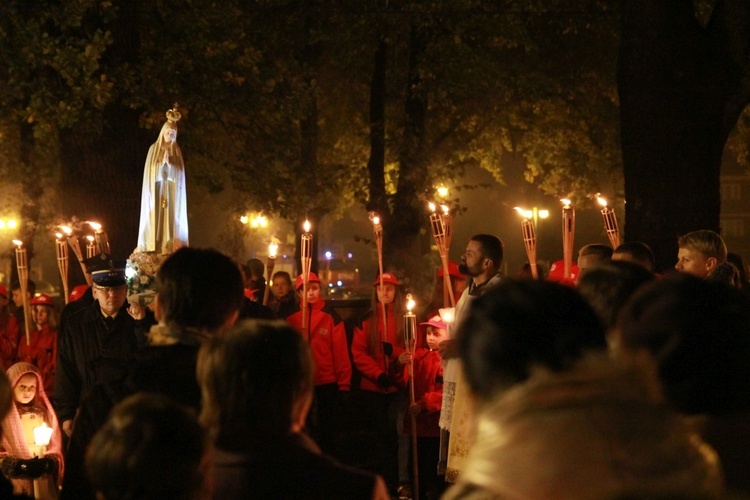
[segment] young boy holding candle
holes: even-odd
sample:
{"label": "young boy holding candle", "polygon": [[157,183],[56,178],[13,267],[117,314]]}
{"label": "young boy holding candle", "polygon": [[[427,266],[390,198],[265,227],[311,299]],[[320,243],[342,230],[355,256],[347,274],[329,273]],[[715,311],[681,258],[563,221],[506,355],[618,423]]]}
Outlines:
{"label": "young boy holding candle", "polygon": [[409,436],[412,432],[412,415],[415,416],[418,451],[419,485],[420,496],[427,498],[437,498],[442,488],[437,473],[440,443],[439,417],[442,404],[442,393],[443,381],[442,360],[437,346],[443,341],[448,339],[448,328],[438,314],[419,325],[425,328],[425,341],[424,345],[418,346],[413,354],[407,351],[400,356],[400,360],[405,366],[400,375],[402,384],[409,384],[409,363],[413,361],[414,403],[410,403],[404,419],[404,432]]}
{"label": "young boy holding candle", "polygon": [[[306,325],[302,324],[303,315],[301,309],[287,317],[286,321],[308,341],[315,361],[315,397],[313,410],[308,420],[312,433],[325,453],[335,455],[335,434],[338,422],[336,408],[340,399],[349,393],[351,381],[351,365],[344,323],[336,311],[329,307],[320,296],[320,281],[315,273],[309,272],[306,301],[300,297],[300,308],[304,307],[306,302]],[[300,274],[296,279],[296,288],[301,297],[303,286],[303,278]]]}
{"label": "young boy holding candle", "polygon": [[[57,498],[57,490],[62,478],[63,464],[61,431],[54,411],[44,389],[42,378],[38,369],[30,363],[21,362],[14,364],[6,373],[13,389],[14,401],[10,411],[2,423],[2,437],[0,443],[0,468],[6,476],[10,478],[14,487],[14,493],[35,497],[35,488],[38,494],[37,498]],[[42,431],[40,427],[50,429]]]}

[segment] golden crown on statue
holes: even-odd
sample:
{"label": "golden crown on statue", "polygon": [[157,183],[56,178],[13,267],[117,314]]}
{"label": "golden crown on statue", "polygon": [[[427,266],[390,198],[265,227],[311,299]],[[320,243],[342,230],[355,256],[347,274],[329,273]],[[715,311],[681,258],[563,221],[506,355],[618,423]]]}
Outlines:
{"label": "golden crown on statue", "polygon": [[171,109],[166,112],[166,116],[169,122],[173,124],[175,124],[181,119],[181,115],[179,111],[179,104],[175,102],[173,109]]}

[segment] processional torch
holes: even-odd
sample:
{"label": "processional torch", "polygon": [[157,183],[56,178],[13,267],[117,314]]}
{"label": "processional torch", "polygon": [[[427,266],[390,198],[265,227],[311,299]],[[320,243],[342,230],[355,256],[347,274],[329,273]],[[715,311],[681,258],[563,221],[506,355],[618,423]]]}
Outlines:
{"label": "processional torch", "polygon": [[538,279],[537,260],[537,244],[534,224],[528,217],[528,213],[519,207],[515,207],[516,211],[524,217],[521,224],[524,244],[533,279]]}
{"label": "processional torch", "polygon": [[449,208],[443,204],[441,207],[442,213],[436,212],[436,205],[431,202],[428,205],[431,212],[430,217],[431,230],[440,256],[443,267],[444,289],[444,305],[455,306],[455,300],[450,280],[449,265],[449,260],[448,260],[450,244],[452,236],[452,218],[449,212]]}
{"label": "processional torch", "polygon": [[68,304],[69,300],[69,283],[68,276],[69,258],[68,245],[61,232],[57,232],[55,236],[56,259],[62,282],[65,304]]}
{"label": "processional torch", "polygon": [[[409,378],[410,402],[410,407],[415,404],[414,369],[414,362],[413,357],[415,352],[417,335],[416,317],[413,311],[415,304],[411,294],[407,294],[406,311],[403,318],[403,326],[405,346],[406,350],[412,355],[408,366]],[[416,415],[410,411],[413,460],[414,491],[414,499],[419,500],[419,478],[418,455],[418,443],[417,434]]]}
{"label": "processional torch", "polygon": [[613,250],[620,246],[620,234],[616,216],[614,210],[608,207],[606,199],[600,196],[597,196],[598,203],[603,207],[601,211],[604,223],[605,230]]}
{"label": "processional torch", "polygon": [[575,210],[572,208],[570,199],[560,199],[563,204],[562,213],[562,237],[563,247],[564,269],[564,273],[563,277],[566,279],[571,279],[572,271],[572,262],[575,228]]}
{"label": "processional torch", "polygon": [[278,244],[274,240],[269,244],[268,251],[268,255],[266,264],[267,272],[267,283],[265,288],[264,295],[262,301],[263,306],[267,306],[268,302],[271,283],[278,248]]}
{"label": "processional torch", "polygon": [[27,345],[30,345],[30,307],[28,293],[28,262],[27,251],[21,240],[12,240],[16,247],[15,251],[16,255],[17,270],[22,297],[25,331]]}
{"label": "processional torch", "polygon": [[93,283],[91,275],[89,274],[84,261],[83,255],[78,237],[70,227],[63,224],[60,228],[79,262],[88,286],[92,286]]}
{"label": "processional torch", "polygon": [[[379,216],[374,212],[369,212],[369,218],[373,224],[373,228],[376,244],[378,261],[379,275],[378,274],[379,280],[378,286],[381,299],[384,295],[383,272],[383,228]],[[381,342],[388,342],[387,334],[388,334],[386,306],[384,302],[380,300],[382,324]],[[388,370],[388,366],[389,362],[388,357],[384,354],[386,373]]]}
{"label": "processional torch", "polygon": [[301,260],[303,283],[303,292],[301,301],[302,311],[302,327],[307,333],[308,318],[307,295],[307,291],[312,258],[312,241],[313,237],[310,232],[311,228],[311,223],[306,219],[303,225],[304,232],[301,236]]}

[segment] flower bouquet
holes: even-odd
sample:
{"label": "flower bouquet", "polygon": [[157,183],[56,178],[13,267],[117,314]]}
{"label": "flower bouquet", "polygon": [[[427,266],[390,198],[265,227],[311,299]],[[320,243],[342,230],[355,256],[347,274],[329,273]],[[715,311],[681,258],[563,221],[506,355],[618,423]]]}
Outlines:
{"label": "flower bouquet", "polygon": [[145,307],[152,303],[156,295],[155,282],[157,271],[169,255],[167,254],[157,254],[157,252],[140,252],[136,251],[130,255],[126,262],[126,276],[128,288],[128,302]]}

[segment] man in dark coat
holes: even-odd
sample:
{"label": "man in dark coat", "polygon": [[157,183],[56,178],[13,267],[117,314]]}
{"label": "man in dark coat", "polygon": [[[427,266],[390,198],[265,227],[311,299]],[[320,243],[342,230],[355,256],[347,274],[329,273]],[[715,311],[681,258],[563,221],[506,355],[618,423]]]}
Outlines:
{"label": "man in dark coat", "polygon": [[125,276],[125,263],[112,260],[104,254],[86,261],[93,280],[93,303],[78,309],[66,317],[59,338],[54,394],[54,404],[64,432],[69,436],[72,431],[73,420],[82,399],[96,383],[104,383],[121,378],[126,374],[133,362],[139,346],[144,344],[145,334],[154,322],[152,315],[146,315],[142,320],[135,320],[127,311],[127,288]]}
{"label": "man in dark coat", "polygon": [[148,345],[140,351],[128,374],[118,380],[95,385],[82,403],[66,455],[66,468],[61,498],[83,499],[95,497],[84,471],[84,457],[87,446],[96,432],[105,422],[112,407],[129,395],[144,392],[162,394],[198,413],[200,406],[201,393],[196,377],[196,366],[198,350],[204,341],[232,326],[237,320],[243,301],[243,281],[238,267],[230,258],[216,251],[189,247],[183,247],[171,255],[162,265],[157,274],[157,300],[153,303],[158,324],[152,327],[147,336]]}

